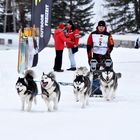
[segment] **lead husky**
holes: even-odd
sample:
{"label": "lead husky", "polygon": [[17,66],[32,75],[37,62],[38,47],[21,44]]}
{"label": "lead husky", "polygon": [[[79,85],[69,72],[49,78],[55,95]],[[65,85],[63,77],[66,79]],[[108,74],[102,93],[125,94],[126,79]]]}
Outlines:
{"label": "lead husky", "polygon": [[26,109],[25,108],[25,104],[27,104],[27,111],[31,111],[32,104],[33,100],[34,100],[36,104],[36,96],[38,93],[38,89],[36,84],[34,80],[34,72],[31,70],[27,70],[25,73],[23,78],[21,78],[19,77],[16,83],[16,88],[17,92],[21,99],[22,105],[22,110]]}
{"label": "lead husky", "polygon": [[58,109],[58,103],[60,99],[61,94],[59,85],[56,81],[55,76],[53,72],[51,72],[47,74],[43,73],[41,80],[41,87],[42,93],[42,97],[47,105],[48,109],[48,111],[52,112],[53,111]]}
{"label": "lead husky", "polygon": [[105,70],[107,69],[103,70],[100,75],[100,85],[101,83],[100,87],[102,91],[103,97],[108,101],[113,100],[111,99],[115,98],[115,93],[117,89],[118,85],[118,79],[121,78],[121,73],[115,73],[114,70],[110,69]]}
{"label": "lead husky", "polygon": [[73,82],[73,88],[74,94],[76,98],[77,103],[80,99],[81,107],[81,108],[85,108],[86,105],[88,105],[88,100],[91,93],[91,81],[90,81],[88,69],[85,67],[81,67],[77,69],[74,81]]}

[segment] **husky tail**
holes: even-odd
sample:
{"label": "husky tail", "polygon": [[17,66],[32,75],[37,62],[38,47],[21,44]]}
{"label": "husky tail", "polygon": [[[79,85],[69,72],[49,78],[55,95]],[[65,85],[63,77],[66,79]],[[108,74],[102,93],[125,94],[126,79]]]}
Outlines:
{"label": "husky tail", "polygon": [[117,78],[121,78],[122,76],[122,74],[120,73],[116,73]]}
{"label": "husky tail", "polygon": [[38,94],[38,89],[37,85],[34,80],[35,76],[35,74],[33,70],[26,70],[25,73],[24,78],[25,78],[28,85],[28,90],[32,91],[32,93],[34,96]]}
{"label": "husky tail", "polygon": [[35,78],[35,74],[33,70],[26,70],[25,73],[25,78],[28,80],[33,80]]}

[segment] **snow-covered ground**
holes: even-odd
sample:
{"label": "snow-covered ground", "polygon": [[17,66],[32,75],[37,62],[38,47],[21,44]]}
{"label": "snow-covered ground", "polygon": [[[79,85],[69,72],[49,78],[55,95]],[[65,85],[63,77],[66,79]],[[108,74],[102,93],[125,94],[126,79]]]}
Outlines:
{"label": "snow-covered ground", "polygon": [[[71,140],[140,140],[140,132],[139,134],[140,126],[140,73],[140,49],[135,49],[115,48],[112,53],[112,57],[114,64],[114,68],[116,72],[122,72],[122,77],[119,81],[119,85],[115,101],[108,102],[101,98],[90,98],[90,104],[86,109],[81,109],[79,103],[75,102],[72,87],[70,86],[64,86],[60,85],[61,91],[62,92],[61,99],[59,105],[58,111],[54,112],[47,112],[47,108],[45,104],[40,95],[37,96],[37,105],[33,105],[32,112],[26,112],[21,111],[21,103],[15,89],[15,84],[18,77],[19,76],[16,70],[17,64],[17,50],[6,50],[0,51],[0,119],[0,139],[3,140]],[[36,79],[40,79],[42,72],[48,72],[52,70],[54,61],[55,53],[54,48],[46,48],[40,53],[39,58],[39,62],[38,66],[34,69],[36,73]],[[69,60],[67,52],[65,48],[63,56],[63,64],[62,68],[65,69],[64,73],[55,73],[57,81],[63,81],[72,82],[73,78],[74,72],[65,71],[69,67]],[[77,67],[82,66],[87,66],[88,68],[86,49],[80,48],[76,56]]]}

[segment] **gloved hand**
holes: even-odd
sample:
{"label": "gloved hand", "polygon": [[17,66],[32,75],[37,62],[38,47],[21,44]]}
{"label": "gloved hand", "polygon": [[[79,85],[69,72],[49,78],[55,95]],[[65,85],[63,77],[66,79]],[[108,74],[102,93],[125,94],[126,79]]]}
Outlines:
{"label": "gloved hand", "polygon": [[108,59],[110,59],[110,52],[108,50],[106,54],[105,53],[105,58]]}
{"label": "gloved hand", "polygon": [[88,58],[88,64],[90,65],[91,58]]}

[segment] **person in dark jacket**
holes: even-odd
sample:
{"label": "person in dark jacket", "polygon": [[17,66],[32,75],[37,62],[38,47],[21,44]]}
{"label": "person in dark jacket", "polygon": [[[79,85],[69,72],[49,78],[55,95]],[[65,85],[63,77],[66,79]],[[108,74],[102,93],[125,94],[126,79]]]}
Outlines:
{"label": "person in dark jacket", "polygon": [[[90,96],[92,97],[94,95],[102,96],[102,93],[100,89],[100,82],[98,78],[99,77],[99,73],[95,70],[99,70],[101,65],[97,65],[98,64],[104,63],[103,61],[107,60],[107,59],[112,61],[111,58],[110,54],[112,51],[114,46],[114,42],[111,34],[108,32],[107,31],[106,23],[102,20],[98,22],[98,26],[96,27],[96,31],[91,32],[88,38],[87,43],[87,48],[88,62],[89,64],[92,69],[91,69],[93,72],[92,90],[92,94]],[[94,60],[95,64],[96,65],[94,68],[93,65],[91,62],[91,59]],[[113,67],[113,63],[111,63],[111,65],[107,68],[111,68]]]}
{"label": "person in dark jacket", "polygon": [[135,44],[135,49],[138,49],[139,47],[139,38],[137,38]]}
{"label": "person in dark jacket", "polygon": [[54,48],[55,46],[56,55],[53,69],[55,69],[53,70],[57,72],[61,72],[65,71],[61,69],[62,65],[62,58],[64,47],[64,43],[66,42],[70,42],[70,39],[65,37],[64,32],[63,32],[65,28],[65,25],[62,23],[60,23],[57,28],[56,30],[55,28],[54,35]]}
{"label": "person in dark jacket", "polygon": [[102,63],[103,60],[107,59],[111,59],[111,56],[110,55],[112,51],[114,46],[114,42],[112,36],[108,31],[107,33],[107,29],[105,21],[102,21],[102,20],[98,22],[98,26],[96,27],[96,31],[91,32],[88,38],[87,43],[87,49],[88,61],[90,65],[91,58],[92,59],[96,59],[98,63]]}

